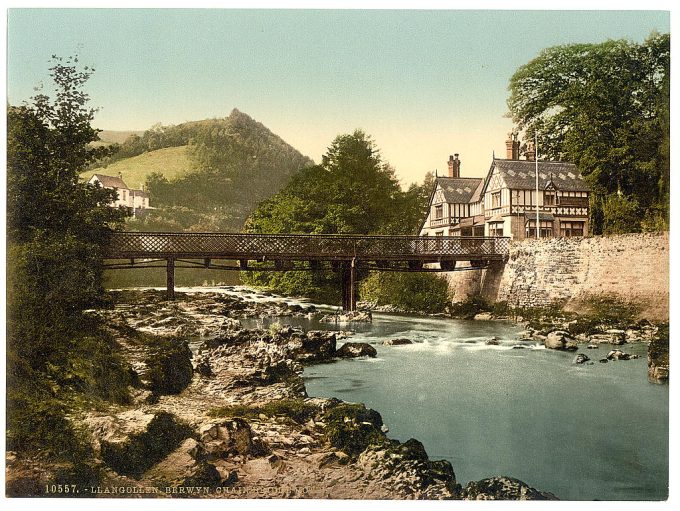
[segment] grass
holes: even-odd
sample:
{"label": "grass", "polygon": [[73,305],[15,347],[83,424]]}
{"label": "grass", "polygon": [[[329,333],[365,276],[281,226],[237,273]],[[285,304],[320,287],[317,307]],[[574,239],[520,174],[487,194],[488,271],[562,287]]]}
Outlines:
{"label": "grass", "polygon": [[247,419],[257,418],[261,414],[268,416],[284,416],[289,417],[299,424],[306,422],[318,412],[318,406],[305,403],[303,399],[282,399],[284,400],[273,401],[260,406],[231,405],[213,409],[208,413],[212,417],[239,417]]}
{"label": "grass", "polygon": [[88,180],[93,174],[98,173],[111,176],[117,176],[120,172],[124,181],[131,189],[139,189],[146,181],[146,177],[153,172],[160,172],[169,180],[184,174],[191,169],[192,164],[187,153],[187,146],[165,148],[141,154],[137,156],[118,161],[107,166],[89,170],[81,174],[81,178]]}

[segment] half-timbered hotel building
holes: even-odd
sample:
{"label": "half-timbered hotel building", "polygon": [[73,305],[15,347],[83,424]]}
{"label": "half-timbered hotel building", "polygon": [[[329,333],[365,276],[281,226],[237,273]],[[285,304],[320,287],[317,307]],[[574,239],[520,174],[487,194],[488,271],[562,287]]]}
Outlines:
{"label": "half-timbered hotel building", "polygon": [[[507,159],[493,158],[486,178],[465,178],[460,176],[461,161],[458,154],[449,157],[447,177],[436,177],[431,195],[429,212],[420,229],[421,236],[507,236],[518,240],[535,237],[537,226],[541,237],[557,237],[586,236],[588,232],[588,218],[589,188],[574,164],[560,161],[538,161],[538,194],[536,187],[536,169],[535,152],[531,143],[526,152],[526,159],[519,160],[519,142],[515,133],[506,141]],[[538,207],[538,227],[536,220],[537,203]]]}

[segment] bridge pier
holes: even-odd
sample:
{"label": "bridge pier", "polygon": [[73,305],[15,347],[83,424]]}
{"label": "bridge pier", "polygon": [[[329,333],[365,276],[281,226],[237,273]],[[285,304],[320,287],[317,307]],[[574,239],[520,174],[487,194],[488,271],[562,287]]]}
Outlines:
{"label": "bridge pier", "polygon": [[356,266],[354,258],[353,260],[342,264],[342,305],[343,311],[356,311]]}
{"label": "bridge pier", "polygon": [[167,258],[166,275],[166,296],[167,300],[175,300],[174,277],[175,259],[171,257]]}

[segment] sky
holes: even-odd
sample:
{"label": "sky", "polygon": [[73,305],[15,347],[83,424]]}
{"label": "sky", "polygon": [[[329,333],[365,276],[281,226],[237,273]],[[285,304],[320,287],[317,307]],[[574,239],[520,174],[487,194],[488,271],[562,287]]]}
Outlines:
{"label": "sky", "polygon": [[35,94],[34,88],[42,82],[51,91],[48,70],[50,56],[80,54],[80,62],[97,70],[86,86],[92,106],[100,108],[93,124],[100,129],[144,131],[156,123],[175,124],[191,120],[226,117],[234,107],[251,116],[318,163],[335,136],[361,128],[373,138],[384,160],[392,165],[403,184],[422,181],[426,171],[446,172],[448,155],[460,153],[462,176],[479,177],[487,173],[493,152],[504,158],[505,140],[513,124],[506,116],[509,79],[516,70],[550,46],[574,43],[592,43],[624,38],[640,43],[653,31],[670,32],[670,15],[663,11],[336,10],[213,9],[18,9],[8,11],[7,68],[7,92],[9,104],[18,104]]}

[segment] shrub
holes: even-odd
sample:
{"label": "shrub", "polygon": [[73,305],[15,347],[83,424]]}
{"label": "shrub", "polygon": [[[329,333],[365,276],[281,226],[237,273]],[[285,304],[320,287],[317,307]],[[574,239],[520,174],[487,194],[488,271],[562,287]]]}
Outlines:
{"label": "shrub", "polygon": [[373,272],[360,285],[360,296],[362,300],[373,302],[379,305],[393,305],[405,310],[429,313],[437,313],[445,311],[451,302],[448,287],[448,282],[444,279],[428,273]]}

